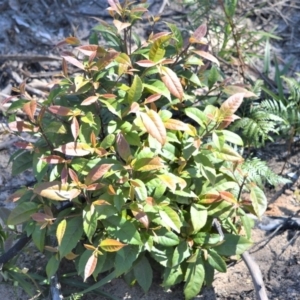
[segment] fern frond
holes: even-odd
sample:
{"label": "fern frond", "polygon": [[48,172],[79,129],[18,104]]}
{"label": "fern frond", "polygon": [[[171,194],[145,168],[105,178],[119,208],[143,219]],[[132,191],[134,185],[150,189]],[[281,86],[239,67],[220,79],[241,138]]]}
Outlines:
{"label": "fern frond", "polygon": [[243,118],[235,122],[231,129],[231,130],[235,131],[237,130],[241,130],[241,135],[246,145],[252,145],[258,147],[264,145],[265,141],[269,140],[273,141],[272,134],[278,134],[278,124],[282,123],[283,119],[277,115],[270,112],[262,108],[261,104],[256,105],[254,104],[251,108],[246,117]]}
{"label": "fern frond", "polygon": [[292,78],[288,78],[284,76],[281,76],[281,78],[285,81],[288,86],[289,92],[290,90],[290,95],[289,100],[291,100],[299,104],[300,100],[300,84],[296,79]]}
{"label": "fern frond", "polygon": [[247,176],[246,183],[255,182],[258,186],[262,187],[267,183],[268,183],[273,186],[278,186],[276,185],[290,183],[291,181],[277,174],[270,169],[265,161],[263,161],[256,157],[249,159],[246,160],[242,166],[243,173],[247,173]]}

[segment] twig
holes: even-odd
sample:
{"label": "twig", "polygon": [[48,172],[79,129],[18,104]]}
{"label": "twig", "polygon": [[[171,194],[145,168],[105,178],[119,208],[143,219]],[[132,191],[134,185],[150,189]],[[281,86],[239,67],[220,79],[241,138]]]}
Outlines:
{"label": "twig", "polygon": [[248,251],[247,251],[242,254],[242,258],[246,265],[250,273],[253,282],[257,297],[258,300],[268,300],[268,298],[265,286],[263,280],[261,271],[258,265],[251,256]]}
{"label": "twig", "polygon": [[166,5],[170,6],[168,5],[170,5],[169,0],[163,0],[160,8],[158,12],[158,14],[161,14],[164,10]]}
{"label": "twig", "polygon": [[20,237],[20,238],[13,247],[12,247],[6,252],[2,255],[0,257],[0,271],[2,268],[2,266],[18,254],[25,246],[31,239],[31,236],[28,237],[25,233],[24,235]]}

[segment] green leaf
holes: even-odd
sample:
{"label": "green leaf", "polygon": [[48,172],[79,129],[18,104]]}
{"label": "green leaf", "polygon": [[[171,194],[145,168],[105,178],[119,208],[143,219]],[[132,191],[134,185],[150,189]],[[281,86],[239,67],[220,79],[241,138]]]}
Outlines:
{"label": "green leaf", "polygon": [[21,150],[19,155],[14,158],[12,168],[12,175],[15,176],[31,168],[33,163],[33,153],[30,152],[25,150]]}
{"label": "green leaf", "polygon": [[209,72],[208,79],[208,86],[210,90],[218,80],[219,80],[220,76],[219,72],[216,66],[213,65],[210,70]]}
{"label": "green leaf", "polygon": [[99,220],[108,218],[109,217],[117,213],[117,209],[112,205],[110,203],[103,200],[101,200],[93,202],[94,207],[95,205],[95,210],[97,211],[98,215],[97,219]]}
{"label": "green leaf", "polygon": [[163,82],[159,80],[150,80],[146,83],[143,83],[143,87],[148,90],[153,94],[160,94],[167,98],[170,102],[171,101],[171,97],[170,92]]}
{"label": "green leaf", "polygon": [[66,229],[64,234],[60,245],[58,248],[60,255],[60,257],[63,257],[71,252],[73,248],[75,248],[82,235],[83,232],[82,219],[81,217],[73,217],[75,218],[68,219]]}
{"label": "green leaf", "polygon": [[[205,276],[205,272],[203,262],[201,256],[201,252],[195,255],[197,255],[195,262],[188,263],[188,265],[185,276],[185,281],[186,283],[184,287],[184,291],[185,299],[189,300],[197,296],[200,291],[204,281]],[[200,251],[198,249],[196,253]]]}
{"label": "green leaf", "polygon": [[191,108],[186,108],[185,111],[186,115],[193,120],[200,126],[204,128],[206,123],[207,123],[207,117],[203,112],[196,108],[190,107]]}
{"label": "green leaf", "polygon": [[243,141],[241,137],[235,133],[231,131],[226,130],[222,130],[222,132],[224,136],[226,141],[233,144],[240,146],[243,146],[244,145]]}
{"label": "green leaf", "polygon": [[100,147],[104,148],[105,149],[106,149],[110,147],[114,144],[115,140],[115,138],[116,138],[114,134],[108,134],[103,140],[100,145]]}
{"label": "green leaf", "polygon": [[252,205],[256,214],[258,218],[261,218],[265,211],[266,211],[267,205],[267,199],[263,191],[257,186],[253,187],[251,187],[250,196],[250,200],[252,201]]}
{"label": "green leaf", "polygon": [[89,44],[94,45],[98,45],[99,43],[98,39],[98,35],[94,32],[92,32],[89,38]]}
{"label": "green leaf", "polygon": [[139,201],[143,201],[146,200],[147,196],[148,196],[147,189],[144,183],[139,179],[135,179],[130,181],[132,186],[133,186],[135,193],[136,197]]}
{"label": "green leaf", "polygon": [[190,256],[190,250],[187,241],[184,240],[179,243],[179,245],[175,248],[174,253],[172,259],[172,267],[175,267],[182,263],[184,260],[185,259]]}
{"label": "green leaf", "polygon": [[37,248],[42,252],[44,251],[45,242],[46,228],[41,229],[39,224],[37,224],[36,223],[35,228],[32,234],[32,239]]}
{"label": "green leaf", "polygon": [[198,204],[193,203],[191,206],[190,211],[191,217],[191,221],[193,228],[193,233],[196,233],[202,228],[206,225],[208,213],[206,209],[202,206]]}
{"label": "green leaf", "polygon": [[238,153],[231,147],[228,145],[226,143],[220,152],[215,152],[216,157],[220,159],[225,161],[238,162],[242,162],[243,160],[242,156]]}
{"label": "green leaf", "polygon": [[243,224],[246,235],[246,236],[249,240],[251,237],[251,230],[254,225],[254,220],[249,217],[245,214],[246,215],[241,216],[241,220]]}
{"label": "green leaf", "polygon": [[46,266],[46,271],[47,277],[50,281],[50,279],[57,271],[59,267],[60,262],[56,257],[56,255],[52,255],[52,256],[48,261],[47,265]]}
{"label": "green leaf", "polygon": [[118,275],[116,276],[119,276],[125,273],[126,273],[131,269],[139,254],[139,247],[135,245],[127,245],[127,246],[123,248],[116,253],[115,261],[115,265],[116,271]]}
{"label": "green leaf", "polygon": [[220,255],[213,249],[209,249],[208,252],[208,262],[212,267],[220,272],[224,272],[225,273],[227,269],[226,264]]}
{"label": "green leaf", "polygon": [[154,246],[156,247],[152,246],[151,249],[150,254],[153,259],[163,266],[165,267],[169,266],[170,268],[171,264],[171,261],[173,253],[173,247],[166,247],[158,245]]}
{"label": "green leaf", "polygon": [[198,76],[194,73],[188,70],[184,70],[184,71],[179,73],[179,76],[183,77],[187,79],[191,82],[198,86],[202,86],[202,85]]}
{"label": "green leaf", "polygon": [[252,246],[252,242],[245,238],[237,235],[229,234],[224,234],[224,242],[220,245],[216,247],[214,247],[214,250],[220,255],[228,256],[237,255],[241,254],[247,250]]}
{"label": "green leaf", "polygon": [[179,233],[180,233],[180,229],[182,225],[182,224],[178,215],[173,209],[167,206],[165,206],[159,212],[161,219],[161,224],[165,226],[166,227],[170,227],[175,231]]}
{"label": "green leaf", "polygon": [[128,99],[128,100],[130,104],[134,102],[138,102],[140,99],[142,94],[143,88],[143,83],[139,76],[137,75],[135,75],[131,86],[129,90],[127,91]]}
{"label": "green leaf", "polygon": [[169,23],[166,22],[166,24],[171,30],[173,34],[173,40],[175,40],[176,41],[175,46],[177,51],[181,50],[183,46],[183,38],[181,32],[181,31],[175,24]]}
{"label": "green leaf", "polygon": [[133,267],[135,278],[136,276],[137,281],[144,291],[146,293],[147,293],[152,283],[153,276],[153,272],[150,264],[147,258],[143,255],[138,261],[134,268]]}
{"label": "green leaf", "polygon": [[121,217],[117,216],[112,216],[103,221],[102,219],[102,221],[104,225],[107,229],[110,234],[114,237],[125,243],[136,245],[142,245],[142,243],[140,235],[136,227],[129,221]]}
{"label": "green leaf", "polygon": [[163,228],[162,228],[156,231],[155,230],[154,241],[157,243],[163,246],[169,247],[178,245],[180,241],[178,235],[177,235],[171,231],[167,231],[167,229]]}
{"label": "green leaf", "polygon": [[149,52],[149,59],[154,62],[157,62],[163,59],[165,54],[165,49],[161,47],[162,43],[158,38],[152,45]]}
{"label": "green leaf", "polygon": [[19,109],[23,108],[24,104],[31,102],[29,101],[31,100],[20,99],[19,100],[13,101],[9,107],[7,111],[8,112],[13,112],[11,111]]}
{"label": "green leaf", "polygon": [[224,1],[224,6],[227,18],[232,18],[234,16],[235,12],[235,11],[237,7],[238,0],[228,0]]}
{"label": "green leaf", "polygon": [[218,150],[221,151],[225,143],[225,138],[222,131],[214,131],[212,134],[212,139],[213,143]]}
{"label": "green leaf", "polygon": [[15,208],[13,210],[10,214],[7,220],[7,224],[10,225],[17,225],[29,220],[32,214],[33,214],[38,211],[38,206],[36,203],[30,202],[25,202],[20,204]]}
{"label": "green leaf", "polygon": [[48,170],[48,164],[44,161],[41,159],[41,155],[38,153],[34,153],[33,156],[33,160],[32,164],[33,172],[38,182],[42,181],[43,177],[44,177]]}
{"label": "green leaf", "polygon": [[183,281],[183,274],[182,270],[180,266],[178,266],[174,268],[165,268],[163,275],[163,287],[168,288],[169,288]]}
{"label": "green leaf", "polygon": [[97,219],[98,215],[97,212],[91,213],[91,211],[89,207],[87,207],[83,212],[83,229],[89,240],[92,244],[92,239],[95,232],[97,228]]}

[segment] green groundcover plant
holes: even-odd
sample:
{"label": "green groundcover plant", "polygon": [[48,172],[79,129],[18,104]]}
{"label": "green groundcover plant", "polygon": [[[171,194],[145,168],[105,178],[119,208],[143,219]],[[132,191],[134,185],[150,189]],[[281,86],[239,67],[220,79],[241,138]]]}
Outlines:
{"label": "green groundcover plant", "polygon": [[[113,18],[112,25],[102,22],[95,27],[88,45],[83,45],[73,36],[60,43],[73,46],[75,51],[63,53],[63,69],[64,77],[43,102],[37,102],[24,94],[10,106],[9,129],[17,134],[25,132],[32,135],[34,142],[20,141],[15,144],[19,149],[12,157],[14,175],[32,167],[37,183],[31,188],[21,188],[9,198],[17,204],[8,218],[8,225],[22,225],[22,230],[31,236],[38,249],[45,252],[48,258],[46,273],[49,278],[56,273],[63,259],[74,261],[78,273],[85,281],[90,277],[97,281],[100,273],[111,273],[82,292],[87,292],[97,288],[112,278],[122,276],[130,285],[137,282],[146,293],[152,284],[153,268],[162,274],[162,286],[167,289],[183,281],[185,299],[191,299],[199,293],[203,284],[211,285],[215,270],[226,273],[226,260],[232,256],[240,255],[251,246],[251,222],[246,211],[261,217],[266,207],[266,199],[262,190],[247,178],[247,173],[242,172],[243,159],[237,150],[243,147],[241,137],[225,128],[237,118],[234,114],[242,103],[245,93],[236,93],[215,106],[198,99],[198,89],[213,91],[218,60],[208,52],[200,50],[207,27],[201,24],[185,44],[180,31],[175,25],[167,23],[169,31],[152,33],[144,43],[133,30],[134,24],[148,13],[146,3],[138,4],[108,0],[108,10]],[[67,62],[81,71],[72,77],[68,75]],[[13,112],[20,108],[28,115],[26,120],[18,119]],[[98,38],[99,31],[107,46],[99,45]],[[240,196],[245,189],[251,196],[244,200]]]}

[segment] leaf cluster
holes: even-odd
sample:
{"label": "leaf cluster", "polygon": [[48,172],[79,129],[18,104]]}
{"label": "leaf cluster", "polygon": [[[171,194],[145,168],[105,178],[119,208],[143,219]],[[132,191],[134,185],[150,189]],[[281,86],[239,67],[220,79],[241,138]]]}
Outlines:
{"label": "leaf cluster", "polygon": [[[63,44],[74,45],[74,52],[63,53],[63,72],[65,77],[43,102],[38,102],[24,94],[10,106],[9,129],[17,134],[25,132],[33,137],[30,142],[20,141],[16,145],[19,149],[11,158],[14,176],[31,167],[37,181],[33,188],[23,188],[10,197],[17,205],[8,218],[8,225],[23,225],[23,231],[30,235],[38,249],[48,254],[46,273],[49,278],[55,274],[64,259],[72,261],[85,282],[91,276],[96,282],[100,273],[111,271],[108,276],[81,292],[85,293],[98,288],[111,279],[122,275],[130,285],[136,282],[147,292],[153,280],[153,260],[162,267],[162,284],[166,289],[183,281],[185,299],[191,299],[199,293],[203,284],[211,284],[215,270],[225,273],[227,257],[241,254],[251,246],[251,225],[246,211],[261,216],[266,208],[266,198],[258,186],[247,182],[250,192],[250,201],[242,201],[239,196],[245,187],[246,181],[238,178],[237,173],[246,178],[243,172],[243,158],[236,149],[244,146],[240,136],[225,128],[238,118],[235,114],[242,102],[246,91],[235,93],[224,101],[217,97],[215,106],[199,97],[197,90],[206,87],[211,96],[215,88],[218,60],[208,52],[195,49],[206,34],[206,25],[199,26],[185,45],[180,31],[174,24],[167,24],[169,31],[153,33],[144,42],[133,31],[133,26],[147,11],[147,5],[108,0],[110,13],[114,20],[112,25],[102,22],[94,28],[89,45],[83,45],[74,37],[66,38]],[[81,70],[80,74],[68,76],[68,64]],[[19,119],[13,112],[21,107],[28,119]],[[98,32],[108,42],[106,47],[98,45]],[[208,60],[215,66],[209,70],[205,64]],[[239,190],[239,195],[234,195],[233,190]]]}

